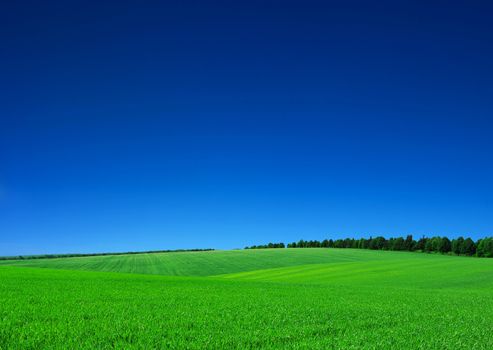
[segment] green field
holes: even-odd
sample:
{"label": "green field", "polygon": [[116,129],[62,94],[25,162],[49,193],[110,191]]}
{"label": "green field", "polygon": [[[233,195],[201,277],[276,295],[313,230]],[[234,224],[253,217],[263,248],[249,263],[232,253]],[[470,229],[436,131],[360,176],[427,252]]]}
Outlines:
{"label": "green field", "polygon": [[153,349],[175,348],[200,349],[493,349],[493,260],[417,253],[340,249],[275,249],[257,250],[192,252],[5,261],[0,261],[0,349],[124,348]]}

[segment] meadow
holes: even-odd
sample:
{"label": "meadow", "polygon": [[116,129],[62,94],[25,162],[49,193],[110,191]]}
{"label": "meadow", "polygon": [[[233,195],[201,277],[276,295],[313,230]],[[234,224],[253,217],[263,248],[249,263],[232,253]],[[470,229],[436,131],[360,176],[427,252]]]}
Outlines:
{"label": "meadow", "polygon": [[93,349],[321,349],[493,349],[493,259],[485,259],[416,253],[344,249],[273,249],[167,253],[7,261],[0,262],[0,349],[72,349],[76,348]]}

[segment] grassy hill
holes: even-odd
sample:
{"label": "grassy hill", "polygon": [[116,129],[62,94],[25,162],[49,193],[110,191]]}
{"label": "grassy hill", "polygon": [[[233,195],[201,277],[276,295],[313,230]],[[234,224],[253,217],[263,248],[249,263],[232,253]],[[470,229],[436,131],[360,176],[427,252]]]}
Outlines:
{"label": "grassy hill", "polygon": [[493,260],[412,253],[340,249],[278,249],[274,250],[225,251],[152,254],[14,261],[4,261],[0,267],[0,349],[79,348],[122,348],[131,349],[176,348],[201,349],[493,349],[493,339],[490,335],[493,324]]}
{"label": "grassy hill", "polygon": [[[441,255],[369,250],[309,248],[311,249],[277,249],[183,252],[96,256],[49,259],[43,259],[0,261],[0,265],[10,265],[59,269],[114,272],[163,275],[170,276],[209,276],[253,271],[252,275],[233,275],[232,277],[266,280],[266,276],[272,275],[272,279],[279,279],[279,271],[273,271],[257,272],[261,270],[317,264],[322,264],[320,272],[322,280],[331,274],[330,270],[323,270],[333,268],[333,264],[346,263],[363,263],[363,265],[350,265],[357,270],[349,272],[353,275],[358,272],[357,267],[362,266],[369,268],[368,262],[376,262],[373,266],[377,267],[379,262],[384,268],[393,268],[400,273],[407,271],[413,274],[413,268],[426,268],[433,264],[440,264],[442,268],[431,270],[435,271],[464,270],[491,268],[493,261],[486,259],[462,258]],[[306,276],[303,281],[313,281],[314,272],[301,267],[301,274]],[[379,275],[384,276],[385,272]]]}
{"label": "grassy hill", "polygon": [[0,264],[10,265],[64,269],[134,273],[145,274],[154,274],[176,276],[206,276],[264,269],[312,264],[378,260],[401,256],[402,254],[389,252],[387,255],[372,251],[359,250],[325,249],[266,249],[264,250],[242,250],[220,251],[190,252],[180,252],[141,254],[81,257],[67,258],[0,261]]}
{"label": "grassy hill", "polygon": [[[423,288],[427,289],[438,288],[450,288],[454,287],[463,289],[484,288],[493,288],[493,261],[488,259],[461,258],[449,256],[406,253],[378,252],[373,253],[381,258],[367,254],[368,260],[359,260],[351,262],[339,262],[320,264],[303,265],[227,274],[220,277],[231,279],[237,279],[253,281],[271,281],[287,283],[320,284],[322,283],[335,285],[387,287]],[[359,250],[355,250],[350,253],[361,258]]]}

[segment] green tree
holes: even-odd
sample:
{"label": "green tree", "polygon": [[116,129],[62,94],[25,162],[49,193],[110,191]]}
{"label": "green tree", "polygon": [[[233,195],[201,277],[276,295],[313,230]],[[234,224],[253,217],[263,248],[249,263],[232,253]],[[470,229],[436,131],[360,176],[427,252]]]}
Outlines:
{"label": "green tree", "polygon": [[426,243],[428,240],[427,238],[423,236],[417,242],[415,248],[415,250],[421,251],[425,251],[425,247]]}
{"label": "green tree", "polygon": [[414,250],[415,241],[413,240],[413,236],[408,234],[405,240],[403,250],[411,251]]}
{"label": "green tree", "polygon": [[463,251],[464,238],[461,236],[456,239],[453,239],[451,243],[451,251],[455,254],[459,255],[460,254],[464,254]]}
{"label": "green tree", "polygon": [[425,243],[424,250],[426,252],[432,252],[433,250],[433,239],[429,238],[431,239],[427,239]]}
{"label": "green tree", "polygon": [[477,246],[477,256],[482,257],[486,257],[490,258],[493,257],[493,238],[489,237],[479,240]]}
{"label": "green tree", "polygon": [[468,238],[464,240],[462,251],[462,254],[470,256],[476,254],[476,245],[472,239],[470,238]]}
{"label": "green tree", "polygon": [[400,251],[400,250],[404,250],[405,244],[404,246],[405,242],[404,239],[401,237],[399,237],[395,239],[394,244],[393,250]]}
{"label": "green tree", "polygon": [[446,237],[442,237],[440,241],[439,252],[443,253],[447,253],[451,251],[451,241]]}

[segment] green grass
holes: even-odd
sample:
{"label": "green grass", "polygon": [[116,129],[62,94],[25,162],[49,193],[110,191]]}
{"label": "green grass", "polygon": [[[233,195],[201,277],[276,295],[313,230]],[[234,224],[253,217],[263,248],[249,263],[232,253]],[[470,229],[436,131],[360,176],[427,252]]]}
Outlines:
{"label": "green grass", "polygon": [[140,349],[182,348],[193,349],[493,349],[493,259],[466,258],[424,254],[357,250],[317,249],[285,249],[280,250],[173,253],[5,262],[0,267],[0,349],[80,348],[91,349],[135,348]]}
{"label": "green grass", "polygon": [[[82,257],[70,258],[44,259],[0,261],[0,265],[12,265],[61,269],[118,272],[165,275],[170,276],[207,276],[272,268],[294,266],[308,264],[330,263],[377,260],[386,259],[386,256],[374,251],[360,250],[350,250],[336,249],[329,251],[325,249],[266,249],[264,250],[244,250],[166,253]],[[395,254],[402,257],[402,253],[389,253]]]}

